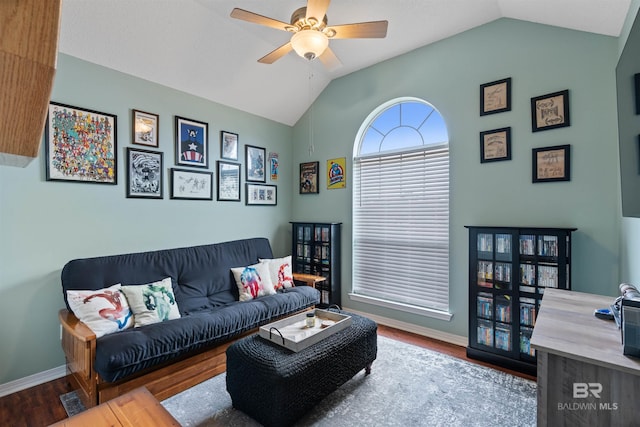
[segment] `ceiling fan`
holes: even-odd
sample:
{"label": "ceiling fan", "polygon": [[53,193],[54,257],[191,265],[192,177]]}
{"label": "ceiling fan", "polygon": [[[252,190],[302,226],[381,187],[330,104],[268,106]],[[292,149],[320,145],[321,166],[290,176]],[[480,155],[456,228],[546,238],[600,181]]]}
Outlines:
{"label": "ceiling fan", "polygon": [[329,47],[329,39],[372,38],[382,38],[386,37],[388,21],[376,21],[329,26],[326,13],[331,0],[308,0],[306,7],[302,7],[293,12],[289,23],[277,20],[235,7],[231,13],[230,17],[293,33],[290,41],[279,47],[258,60],[259,63],[271,64],[293,50],[300,56],[310,61],[318,58],[329,71],[341,65],[340,61]]}

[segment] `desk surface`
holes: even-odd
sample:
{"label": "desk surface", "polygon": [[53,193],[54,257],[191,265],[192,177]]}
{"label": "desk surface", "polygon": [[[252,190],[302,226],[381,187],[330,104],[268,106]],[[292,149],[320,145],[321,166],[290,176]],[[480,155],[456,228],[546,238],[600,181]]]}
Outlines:
{"label": "desk surface", "polygon": [[623,349],[620,331],[614,321],[604,320],[594,317],[594,310],[598,308],[606,308],[614,301],[613,297],[556,289],[546,289],[531,340],[531,345],[538,351],[545,351],[549,353],[617,370],[625,371],[640,376],[640,358],[635,358],[623,355]]}

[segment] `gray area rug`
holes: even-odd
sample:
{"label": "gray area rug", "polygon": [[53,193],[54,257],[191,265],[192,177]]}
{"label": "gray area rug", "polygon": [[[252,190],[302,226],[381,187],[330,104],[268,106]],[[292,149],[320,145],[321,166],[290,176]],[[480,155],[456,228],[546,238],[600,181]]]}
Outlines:
{"label": "gray area rug", "polygon": [[[373,364],[371,375],[365,376],[363,371],[319,403],[314,409],[295,425],[300,426],[346,426],[465,426],[536,426],[536,386],[534,382],[432,351],[379,336],[377,360]],[[225,375],[222,374],[162,402],[165,408],[185,427],[194,426],[254,427],[260,425],[242,412],[233,409],[230,397],[226,391]],[[296,390],[291,390],[291,398],[295,400]]]}

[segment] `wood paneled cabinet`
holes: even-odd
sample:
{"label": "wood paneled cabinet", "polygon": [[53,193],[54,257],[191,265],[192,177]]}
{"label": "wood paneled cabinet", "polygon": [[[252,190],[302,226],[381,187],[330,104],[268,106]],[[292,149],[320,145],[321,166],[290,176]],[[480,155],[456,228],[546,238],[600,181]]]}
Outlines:
{"label": "wood paneled cabinet", "polygon": [[571,289],[570,275],[571,265],[571,233],[577,229],[549,228],[519,228],[467,226],[469,230],[469,344],[467,348],[467,356],[527,373],[536,374],[536,354],[530,343],[537,315],[544,292],[547,288]]}
{"label": "wood paneled cabinet", "polygon": [[333,304],[341,306],[341,223],[292,222],[292,254],[293,272],[311,274],[322,276],[327,279],[317,283],[316,287],[321,293],[321,302],[319,307],[327,307]]}

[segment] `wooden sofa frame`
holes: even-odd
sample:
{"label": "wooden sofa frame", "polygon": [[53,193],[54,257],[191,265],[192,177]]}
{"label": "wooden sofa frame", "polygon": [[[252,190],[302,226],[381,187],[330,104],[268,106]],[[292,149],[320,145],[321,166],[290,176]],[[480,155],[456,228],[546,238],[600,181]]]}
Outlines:
{"label": "wooden sofa frame", "polygon": [[[62,326],[62,347],[65,354],[68,380],[77,391],[81,400],[86,408],[96,406],[139,387],[144,386],[160,401],[181,392],[221,373],[226,371],[226,350],[232,343],[245,336],[257,332],[257,328],[202,352],[142,371],[136,374],[115,382],[107,382],[98,375],[93,366],[96,354],[96,337],[94,332],[66,308],[59,311],[59,319]],[[311,310],[313,307],[301,311]]]}

